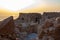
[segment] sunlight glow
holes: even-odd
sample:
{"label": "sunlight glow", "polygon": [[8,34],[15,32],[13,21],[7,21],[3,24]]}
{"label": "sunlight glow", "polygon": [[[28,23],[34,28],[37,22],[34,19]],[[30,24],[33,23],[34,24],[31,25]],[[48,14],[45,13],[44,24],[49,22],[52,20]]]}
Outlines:
{"label": "sunlight glow", "polygon": [[45,0],[35,0],[36,4],[35,2],[35,5],[39,6],[37,5],[42,6],[46,5],[46,4]]}
{"label": "sunlight glow", "polygon": [[29,6],[35,3],[34,2],[33,0],[0,0],[0,8],[4,8],[9,10],[16,11],[20,10]]}

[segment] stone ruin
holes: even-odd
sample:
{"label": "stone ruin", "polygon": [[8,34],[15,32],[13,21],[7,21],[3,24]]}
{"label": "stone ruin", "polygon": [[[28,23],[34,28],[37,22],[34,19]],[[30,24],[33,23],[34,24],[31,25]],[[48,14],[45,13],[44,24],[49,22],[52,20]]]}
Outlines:
{"label": "stone ruin", "polygon": [[[21,29],[20,32],[23,34],[25,32],[22,33],[21,30],[23,31],[25,31],[26,34],[27,32],[27,36],[28,35],[32,33],[36,33],[37,35],[37,27],[40,22],[41,16],[41,14],[39,13],[28,13],[30,14],[26,13],[20,13],[18,18],[16,19],[15,23],[19,25],[18,27]],[[22,39],[24,39],[23,37]]]}
{"label": "stone ruin", "polygon": [[41,15],[40,13],[20,13],[18,18],[17,18],[15,23],[17,23],[15,24],[23,27],[26,27],[32,25],[30,26],[35,25],[36,25],[40,23]]}
{"label": "stone ruin", "polygon": [[[49,20],[47,20],[42,26],[42,30],[40,32],[39,37],[41,40],[45,40],[43,39],[47,40],[53,40],[54,38],[53,39],[53,34],[55,29],[53,28],[55,28],[53,23]],[[49,38],[50,36],[50,39]]]}
{"label": "stone ruin", "polygon": [[[60,18],[57,18],[57,21],[56,18],[54,22],[53,19],[49,19],[45,20],[44,24],[40,27],[43,27],[38,30],[39,38],[41,40],[60,40],[60,31],[59,33],[60,29],[60,22],[59,24],[60,19],[59,21]],[[53,22],[52,23],[52,21],[53,21]],[[41,29],[42,29],[42,30],[41,31]]]}
{"label": "stone ruin", "polygon": [[27,22],[27,23],[32,21],[35,22],[39,22],[39,21],[41,18],[41,14],[39,13],[20,13],[18,18],[16,18],[20,20],[20,22]]}
{"label": "stone ruin", "polygon": [[60,17],[60,12],[44,12],[43,14],[43,18],[49,18],[47,19],[53,18]]}
{"label": "stone ruin", "polygon": [[[21,13],[17,19],[16,20],[16,24],[18,21],[18,23],[20,26],[21,28],[23,24],[24,28],[26,26],[27,26],[28,33],[32,33],[30,32],[34,33],[37,32],[39,40],[60,40],[60,34],[59,36],[60,32],[59,34],[60,26],[59,28],[60,24],[60,12],[44,12],[42,16],[40,13],[29,13],[31,14],[27,13]],[[22,25],[19,24],[20,23],[22,23]],[[36,29],[36,30],[35,31],[35,29]],[[25,26],[24,26],[24,25],[25,25]]]}
{"label": "stone ruin", "polygon": [[[16,40],[16,38],[19,38],[19,40],[30,40],[25,38],[29,38],[26,36],[30,36],[29,37],[33,34],[36,35],[36,33],[38,37],[37,40],[60,40],[60,31],[59,33],[60,29],[60,12],[44,12],[42,16],[40,13],[19,13],[19,17],[15,20],[13,20],[13,17],[9,17],[1,22],[0,23],[0,36],[3,35],[4,35],[4,37],[7,35],[10,35],[11,36],[12,34],[12,39],[11,40],[13,39]],[[34,40],[33,38],[32,40]],[[14,26],[14,24],[15,24],[15,25]],[[35,38],[36,38],[36,37],[35,36]],[[8,37],[9,37],[9,36],[8,36]]]}
{"label": "stone ruin", "polygon": [[0,40],[4,40],[5,37],[5,40],[9,39],[8,40],[10,39],[11,40],[16,40],[15,28],[14,30],[15,27],[13,17],[11,17],[13,16],[9,17],[1,22],[0,25]]}

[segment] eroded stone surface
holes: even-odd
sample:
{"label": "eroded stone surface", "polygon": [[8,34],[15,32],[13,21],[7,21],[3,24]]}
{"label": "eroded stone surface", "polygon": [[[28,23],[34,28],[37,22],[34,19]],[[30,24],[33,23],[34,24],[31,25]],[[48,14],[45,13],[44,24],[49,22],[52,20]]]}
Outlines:
{"label": "eroded stone surface", "polygon": [[[0,36],[1,36],[2,33],[4,35],[4,38],[0,37],[1,40],[4,40],[5,39],[5,40],[13,40],[13,38],[15,38],[15,40],[60,40],[60,12],[44,12],[44,14],[42,15],[38,13],[30,13],[30,14],[27,14],[27,13],[21,13],[19,16],[14,22],[13,17],[10,17],[2,21],[2,23],[0,23]],[[8,34],[10,37],[9,38],[6,38],[7,36],[5,36],[6,35]],[[14,36],[11,36],[10,34],[14,34]],[[4,35],[4,34],[6,34]],[[15,25],[14,25],[15,24]],[[29,37],[29,38],[28,38]]]}

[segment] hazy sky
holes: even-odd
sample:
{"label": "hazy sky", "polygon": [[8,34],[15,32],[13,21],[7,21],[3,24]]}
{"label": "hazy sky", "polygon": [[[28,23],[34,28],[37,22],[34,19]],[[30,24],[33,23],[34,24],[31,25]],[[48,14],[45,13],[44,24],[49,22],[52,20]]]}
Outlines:
{"label": "hazy sky", "polygon": [[52,11],[60,11],[60,0],[0,0],[0,20],[8,16],[12,15],[16,17],[18,12],[39,12]]}
{"label": "hazy sky", "polygon": [[45,7],[49,7],[49,6],[54,8],[55,7],[60,8],[59,5],[60,7],[60,0],[0,0],[0,8],[1,8],[14,11],[22,10],[23,9],[28,8],[32,7],[30,8],[42,7],[42,8]]}

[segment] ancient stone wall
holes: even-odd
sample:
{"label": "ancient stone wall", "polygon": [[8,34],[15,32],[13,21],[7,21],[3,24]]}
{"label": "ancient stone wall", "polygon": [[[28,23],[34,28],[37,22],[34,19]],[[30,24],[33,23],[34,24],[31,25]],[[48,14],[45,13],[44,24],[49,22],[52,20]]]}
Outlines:
{"label": "ancient stone wall", "polygon": [[[40,33],[39,38],[41,40],[60,40],[60,31],[59,33],[60,29],[60,22],[59,24],[60,19],[59,21],[60,18],[57,18],[57,21],[56,18],[54,22],[53,19],[48,19],[50,20],[47,19],[41,27],[42,27],[42,30],[40,30],[39,35]],[[52,23],[52,21],[53,21],[53,22]],[[40,27],[40,29],[41,29],[41,28]],[[38,31],[39,31],[39,30],[38,29]]]}
{"label": "ancient stone wall", "polygon": [[15,28],[14,30],[15,27],[13,17],[12,16],[10,17],[6,18],[8,19],[3,20],[1,24],[0,25],[0,37],[1,35],[4,36],[9,36],[7,37],[11,36],[11,38],[15,39],[16,35],[15,37]]}
{"label": "ancient stone wall", "polygon": [[[26,26],[26,25],[28,25],[28,28],[27,31],[28,33],[31,33],[31,32],[37,32],[39,36],[38,36],[40,40],[60,40],[60,34],[59,31],[60,31],[60,18],[59,17],[60,17],[60,12],[44,12],[43,15],[40,14],[38,13],[30,13],[28,14],[28,13],[22,13],[20,14],[18,19],[20,24],[22,22],[23,23],[24,22],[23,27],[24,25]],[[31,22],[29,25],[28,22]],[[37,24],[37,22],[39,22],[39,24]],[[42,22],[44,22],[42,23]],[[41,20],[41,21],[40,20]],[[32,22],[33,21],[33,22]],[[27,24],[26,24],[27,23]],[[36,24],[35,23],[36,23]],[[26,25],[25,24],[26,24]],[[38,29],[37,29],[38,28]]]}
{"label": "ancient stone wall", "polygon": [[47,19],[53,18],[60,17],[60,12],[44,12],[43,15],[44,18],[49,18]]}
{"label": "ancient stone wall", "polygon": [[22,13],[20,14],[18,20],[19,18],[21,22],[29,22],[34,21],[35,22],[40,21],[41,17],[41,14],[39,13]]}

